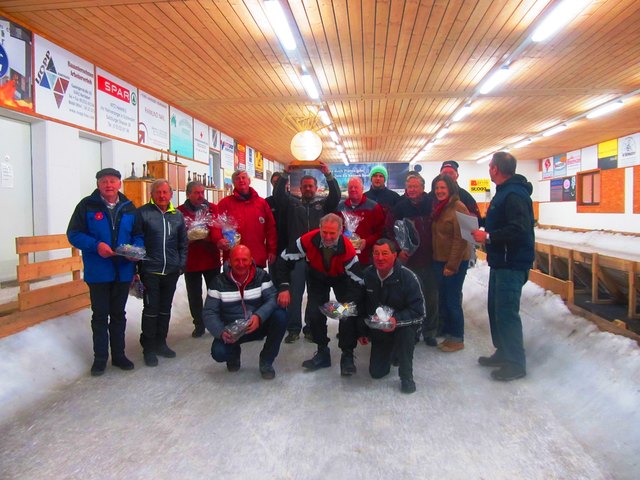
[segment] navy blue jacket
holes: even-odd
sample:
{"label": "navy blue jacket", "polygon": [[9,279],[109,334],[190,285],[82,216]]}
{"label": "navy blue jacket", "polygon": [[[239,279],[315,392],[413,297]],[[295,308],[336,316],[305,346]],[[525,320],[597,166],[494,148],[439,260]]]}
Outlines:
{"label": "navy blue jacket", "polygon": [[533,190],[532,186],[524,176],[517,174],[496,187],[496,194],[490,203],[485,222],[485,229],[490,235],[489,241],[486,245],[488,263],[490,267],[528,270],[532,267],[534,256],[534,219],[531,195]]}
{"label": "navy blue jacket", "polygon": [[109,211],[97,188],[91,195],[82,199],[76,207],[68,225],[67,238],[71,244],[82,251],[82,255],[84,267],[84,280],[88,283],[113,282],[131,282],[135,269],[135,263],[121,256],[104,258],[99,255],[97,249],[99,243],[104,242],[114,250],[120,245],[127,244],[138,246],[144,246],[140,224],[136,222],[135,207],[127,197],[119,193],[119,200],[113,211]]}

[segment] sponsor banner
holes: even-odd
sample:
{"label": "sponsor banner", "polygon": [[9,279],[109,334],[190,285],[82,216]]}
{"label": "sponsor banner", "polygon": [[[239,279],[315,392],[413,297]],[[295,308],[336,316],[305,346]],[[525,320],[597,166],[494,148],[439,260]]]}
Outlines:
{"label": "sponsor banner", "polygon": [[[388,176],[386,186],[391,189],[404,191],[406,175],[409,173],[409,163],[392,163],[378,164],[374,163],[352,164],[348,165],[338,164],[331,164],[330,168],[334,176],[337,180],[342,191],[346,191],[348,181],[351,176],[360,176],[363,181],[365,191],[369,190],[371,184],[370,179],[370,172],[374,167],[383,165],[387,170]],[[320,177],[324,178],[320,171],[316,170]],[[291,188],[293,190],[294,184],[292,181]],[[295,185],[300,185],[298,181]]]}
{"label": "sponsor banner", "polygon": [[193,136],[194,150],[194,160],[204,162],[208,162],[209,146],[209,127],[204,123],[194,118],[193,124],[194,128]]}
{"label": "sponsor banner", "polygon": [[564,177],[562,180],[563,184],[562,193],[562,201],[576,201],[576,176],[571,176],[569,177]]}
{"label": "sponsor banner", "polygon": [[32,75],[32,32],[0,16],[0,106],[16,109],[26,112],[33,112]]}
{"label": "sponsor banner", "polygon": [[217,178],[220,170],[220,152],[210,148],[209,151],[209,171],[213,178]]}
{"label": "sponsor banner", "polygon": [[541,160],[542,168],[542,179],[544,180],[553,178],[553,157],[548,157]]}
{"label": "sponsor banner", "polygon": [[139,105],[138,140],[140,144],[163,150],[169,150],[169,108],[168,104],[148,94],[143,91],[139,91],[138,99]]}
{"label": "sponsor banner", "polygon": [[581,150],[576,150],[567,153],[566,158],[566,171],[568,175],[574,175],[581,170]]}
{"label": "sponsor banner", "polygon": [[255,151],[254,159],[255,167],[255,178],[260,179],[264,179],[264,159],[262,153],[258,151]]}
{"label": "sponsor banner", "polygon": [[138,101],[137,88],[131,85],[101,69],[96,67],[96,110],[97,131],[134,142],[138,142]]}
{"label": "sponsor banner", "polygon": [[566,175],[566,154],[562,154],[553,156],[553,177],[560,177]]}
{"label": "sponsor banner", "polygon": [[563,197],[563,179],[552,179],[550,182],[550,202],[561,202]]}
{"label": "sponsor banner", "polygon": [[35,98],[35,111],[39,114],[60,120],[75,125],[90,129],[95,129],[95,77],[93,65],[35,34],[34,38]]}
{"label": "sponsor banner", "polygon": [[483,178],[481,179],[471,179],[469,183],[469,193],[483,193],[491,191],[491,180],[487,178]]}
{"label": "sponsor banner", "polygon": [[193,158],[193,118],[190,116],[170,105],[170,144],[171,152],[178,155],[189,158]]}
{"label": "sponsor banner", "polygon": [[608,141],[598,144],[598,168],[603,169],[601,170],[617,168],[618,164],[618,144],[617,139]]}
{"label": "sponsor banner", "polygon": [[233,173],[234,169],[234,160],[235,142],[233,138],[223,133],[222,132],[220,137],[221,145],[221,167],[227,172]]}
{"label": "sponsor banner", "polygon": [[247,146],[246,149],[246,170],[249,176],[251,177],[255,177],[255,150],[251,147]]}
{"label": "sponsor banner", "polygon": [[637,165],[640,165],[640,132],[629,136],[618,138],[618,167],[625,167]]}
{"label": "sponsor banner", "polygon": [[246,171],[246,149],[245,145],[240,144],[236,144],[235,155],[234,165],[236,170],[242,170]]}
{"label": "sponsor banner", "polygon": [[220,151],[221,147],[220,142],[220,132],[217,130],[211,127],[209,127],[209,146],[210,148],[215,150]]}

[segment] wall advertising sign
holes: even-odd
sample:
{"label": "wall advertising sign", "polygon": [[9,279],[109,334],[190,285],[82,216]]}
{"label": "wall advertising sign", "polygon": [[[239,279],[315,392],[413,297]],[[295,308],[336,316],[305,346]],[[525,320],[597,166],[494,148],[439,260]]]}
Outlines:
{"label": "wall advertising sign", "polygon": [[240,144],[236,144],[235,155],[235,159],[234,164],[237,170],[246,170],[246,149],[245,145]]}
{"label": "wall advertising sign", "polygon": [[254,158],[255,164],[255,178],[260,179],[264,179],[264,161],[262,153],[256,150]]}
{"label": "wall advertising sign", "polygon": [[190,116],[171,106],[170,109],[170,148],[172,153],[180,155],[189,158],[193,158],[193,118]]}
{"label": "wall advertising sign", "polygon": [[246,170],[249,176],[251,177],[255,177],[255,150],[251,147],[247,146],[246,149]]}
{"label": "wall advertising sign", "polygon": [[96,101],[97,111],[97,131],[134,142],[138,142],[138,99],[137,88],[99,68],[96,68],[96,74],[97,90]]}
{"label": "wall advertising sign", "polygon": [[209,147],[215,150],[220,151],[221,148],[220,143],[220,132],[217,130],[211,127],[209,127]]}
{"label": "wall advertising sign", "polygon": [[142,91],[139,91],[138,99],[139,107],[138,136],[138,143],[162,150],[169,150],[169,108],[168,104]]}
{"label": "wall advertising sign", "polygon": [[576,201],[576,176],[571,176],[569,177],[564,177],[562,180],[562,201]]}
{"label": "wall advertising sign", "polygon": [[552,179],[550,182],[550,202],[561,202],[563,199],[563,179],[562,178],[558,179]]}
{"label": "wall advertising sign", "polygon": [[553,156],[553,177],[560,177],[566,175],[566,154],[562,154]]}
{"label": "wall advertising sign", "polygon": [[598,168],[603,169],[601,170],[608,169],[617,168],[618,164],[618,144],[617,139],[608,141],[598,144]]}
{"label": "wall advertising sign", "polygon": [[95,130],[95,77],[93,65],[35,34],[34,39],[35,90],[35,111],[39,114],[60,120],[75,125]]}
{"label": "wall advertising sign", "polygon": [[575,150],[567,153],[566,158],[566,170],[568,175],[573,175],[577,173],[581,170],[581,150]]}
{"label": "wall advertising sign", "polygon": [[226,172],[234,172],[234,164],[235,142],[233,138],[221,132],[220,138],[221,142],[221,166]]}
{"label": "wall advertising sign", "polygon": [[541,176],[542,180],[547,180],[553,178],[553,157],[546,157],[541,160],[541,170],[542,174]]}
{"label": "wall advertising sign", "polygon": [[204,162],[208,162],[209,148],[209,127],[201,121],[194,119],[193,123],[194,127],[193,137],[194,149],[194,160]]}
{"label": "wall advertising sign", "polygon": [[482,179],[471,179],[469,183],[469,193],[484,193],[490,191],[491,187],[491,180],[487,178]]}
{"label": "wall advertising sign", "polygon": [[22,111],[31,112],[33,108],[32,83],[32,32],[0,16],[0,106],[17,109]]}
{"label": "wall advertising sign", "polygon": [[618,167],[625,167],[637,165],[640,165],[640,132],[629,136],[618,138]]}

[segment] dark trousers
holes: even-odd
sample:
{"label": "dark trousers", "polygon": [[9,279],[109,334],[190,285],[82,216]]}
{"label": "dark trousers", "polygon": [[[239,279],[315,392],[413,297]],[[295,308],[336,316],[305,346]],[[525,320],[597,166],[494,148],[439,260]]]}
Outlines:
{"label": "dark trousers", "polygon": [[125,356],[125,332],[126,324],[125,307],[128,296],[130,282],[102,282],[88,284],[92,311],[92,317],[91,324],[93,336],[93,347],[95,359],[106,360],[109,356],[109,344],[110,344],[112,358],[119,358]]}
{"label": "dark trousers", "polygon": [[212,358],[217,362],[226,362],[232,357],[240,354],[240,344],[261,340],[266,337],[265,343],[260,355],[260,360],[272,365],[279,352],[281,343],[286,331],[287,323],[287,318],[286,311],[278,307],[274,311],[266,321],[263,321],[259,328],[250,334],[246,334],[241,337],[234,344],[226,344],[220,338],[215,338],[212,344],[211,351]]}
{"label": "dark trousers", "polygon": [[164,275],[149,273],[145,273],[141,275],[141,280],[145,288],[143,300],[142,325],[142,330],[140,342],[144,350],[149,349],[153,350],[157,346],[165,344],[168,332],[171,313],[172,302],[179,274],[175,273]]}
{"label": "dark trousers", "polygon": [[528,270],[497,269],[491,268],[490,272],[488,296],[488,310],[492,340],[498,358],[526,370],[526,362],[523,344],[523,336],[521,319],[519,313],[522,288],[528,279]]}
{"label": "dark trousers", "polygon": [[426,315],[421,330],[424,338],[438,336],[441,332],[441,327],[439,317],[439,295],[438,284],[433,265],[428,265],[430,266],[410,268],[420,278],[423,294],[425,299]]}
{"label": "dark trousers", "polygon": [[469,263],[468,261],[462,261],[459,266],[458,272],[450,276],[446,276],[443,274],[446,263],[434,261],[433,264],[435,273],[438,281],[440,326],[442,330],[442,334],[449,338],[459,342],[464,342],[464,315],[462,307],[462,289]]}
{"label": "dark trousers", "polygon": [[202,289],[202,280],[204,277],[206,289],[208,289],[217,275],[219,274],[219,269],[212,269],[210,270],[191,272],[185,272],[184,275],[190,312],[193,319],[194,326],[204,329],[204,325],[202,319],[203,302]]}
{"label": "dark trousers", "polygon": [[[327,335],[327,318],[318,308],[329,301],[330,289],[333,288],[336,300],[341,303],[355,302],[357,304],[361,297],[361,288],[345,275],[339,277],[327,278],[323,281],[308,276],[307,285],[308,296],[305,317],[309,319],[313,342],[320,347],[326,347],[330,341]],[[339,348],[343,350],[352,350],[356,348],[359,329],[359,317],[353,316],[344,318],[339,320]],[[359,311],[362,305],[358,305]]]}
{"label": "dark trousers", "polygon": [[[290,286],[290,290],[291,299],[290,304],[287,309],[288,321],[288,325],[287,329],[291,332],[300,333],[302,326],[302,304],[306,283],[307,268],[308,268],[306,260],[302,259],[295,262],[294,268],[291,272]],[[306,313],[305,314],[305,326],[309,323]]]}
{"label": "dark trousers", "polygon": [[397,327],[393,332],[385,332],[378,330],[371,329],[369,336],[371,341],[371,351],[369,369],[370,376],[376,379],[384,377],[390,372],[392,355],[398,359],[399,365],[399,377],[404,380],[413,380],[413,371],[412,366],[415,341],[418,327],[415,326]]}

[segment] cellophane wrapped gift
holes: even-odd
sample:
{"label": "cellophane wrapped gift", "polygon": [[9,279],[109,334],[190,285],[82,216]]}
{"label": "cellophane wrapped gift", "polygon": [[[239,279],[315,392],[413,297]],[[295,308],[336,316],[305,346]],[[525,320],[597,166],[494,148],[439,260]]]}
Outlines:
{"label": "cellophane wrapped gift", "polygon": [[356,250],[360,248],[362,241],[361,237],[356,233],[355,233],[362,219],[361,217],[356,214],[352,212],[344,211],[342,213],[344,220],[344,234],[350,241]]}
{"label": "cellophane wrapped gift", "polygon": [[194,218],[185,216],[185,223],[187,230],[187,234],[188,240],[192,241],[206,239],[209,235],[209,229],[213,224],[213,217],[209,209],[205,208],[199,209],[195,212]]}
{"label": "cellophane wrapped gift", "polygon": [[386,306],[378,306],[374,314],[369,317],[365,318],[366,325],[373,329],[383,330],[387,330],[393,327],[393,322],[390,321],[391,317],[393,317],[394,310],[390,307]]}
{"label": "cellophane wrapped gift", "polygon": [[135,275],[131,282],[129,291],[129,295],[139,299],[143,299],[145,289],[143,284],[138,275]]}
{"label": "cellophane wrapped gift", "polygon": [[251,316],[246,319],[238,319],[228,324],[223,329],[236,341],[242,337],[245,333],[248,327],[250,322]]}
{"label": "cellophane wrapped gift", "polygon": [[146,252],[145,247],[140,246],[136,246],[128,244],[122,244],[116,248],[115,253],[118,255],[137,260],[145,260]]}
{"label": "cellophane wrapped gift", "polygon": [[231,216],[225,213],[221,213],[213,217],[213,225],[221,229],[223,236],[229,243],[231,248],[240,243],[241,235],[237,231],[237,223],[235,219]]}
{"label": "cellophane wrapped gift", "polygon": [[419,246],[420,244],[420,239],[414,224],[410,219],[405,218],[401,220],[396,220],[393,227],[396,240],[401,250],[406,251],[409,255],[413,255]]}
{"label": "cellophane wrapped gift", "polygon": [[351,302],[346,303],[342,303],[335,301],[330,301],[319,307],[319,308],[322,313],[328,317],[335,319],[340,319],[348,317],[357,315],[357,307],[355,303]]}

